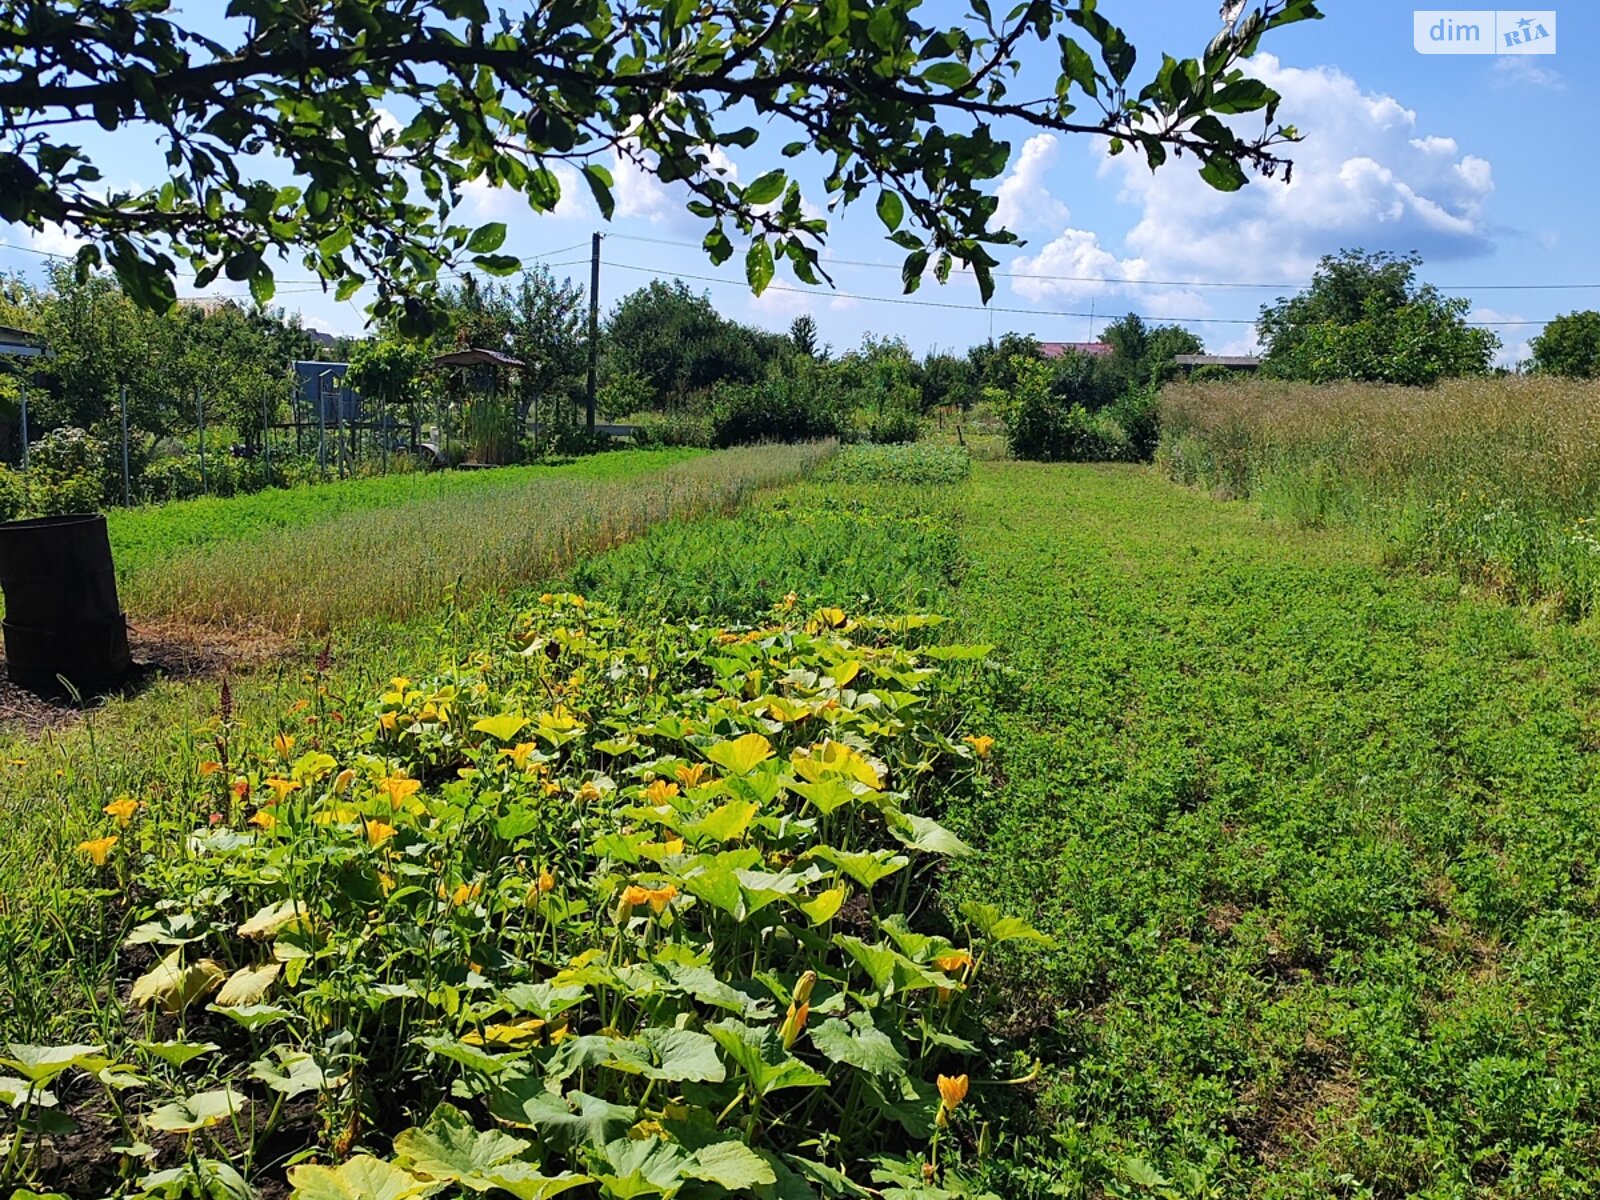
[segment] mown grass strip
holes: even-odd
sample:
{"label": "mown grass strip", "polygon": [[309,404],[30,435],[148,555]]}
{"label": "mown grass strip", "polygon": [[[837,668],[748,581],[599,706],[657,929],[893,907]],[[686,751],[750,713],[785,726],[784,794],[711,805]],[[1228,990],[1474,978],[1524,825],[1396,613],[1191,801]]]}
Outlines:
{"label": "mown grass strip", "polygon": [[1010,1029],[1047,1061],[1030,1103],[1014,1092],[1007,1153],[990,1160],[989,1188],[1003,1196],[1166,1194],[1215,1197],[1587,1195],[1600,1189],[1600,1153],[1586,1135],[1600,1120],[1592,1067],[1600,1052],[1592,998],[1600,984],[1594,862],[1600,850],[1595,696],[1600,650],[1591,636],[1495,603],[1462,599],[1454,581],[1389,574],[1367,540],[1345,531],[1305,532],[1175,486],[1144,469],[980,464],[965,502],[959,610],[966,639],[998,643],[1000,670],[983,689],[1002,788],[944,817],[986,856],[949,876],[954,899],[983,898],[1023,915],[1057,939],[1058,949],[1010,963]]}

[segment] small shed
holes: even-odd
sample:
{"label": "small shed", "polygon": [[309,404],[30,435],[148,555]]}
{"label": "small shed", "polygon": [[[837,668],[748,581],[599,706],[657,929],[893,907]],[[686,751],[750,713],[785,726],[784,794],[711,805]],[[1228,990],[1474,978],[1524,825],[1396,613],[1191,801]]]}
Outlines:
{"label": "small shed", "polygon": [[47,346],[42,338],[27,331],[7,326],[0,326],[0,354],[17,357],[38,357],[47,354]]}
{"label": "small shed", "polygon": [[1216,366],[1235,371],[1250,372],[1258,370],[1261,364],[1260,356],[1239,355],[1179,354],[1175,356],[1174,362],[1186,375],[1201,367]]}
{"label": "small shed", "polygon": [[1039,342],[1040,353],[1047,359],[1057,359],[1073,353],[1087,355],[1091,357],[1111,357],[1114,353],[1114,347],[1108,343],[1096,341],[1084,342]]}

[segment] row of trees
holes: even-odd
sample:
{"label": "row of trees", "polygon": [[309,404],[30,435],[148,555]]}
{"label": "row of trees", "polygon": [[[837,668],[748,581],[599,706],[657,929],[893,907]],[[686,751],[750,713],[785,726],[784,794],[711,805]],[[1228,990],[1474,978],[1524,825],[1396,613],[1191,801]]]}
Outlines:
{"label": "row of trees", "polygon": [[[1406,385],[1428,385],[1447,377],[1489,373],[1501,341],[1494,332],[1468,323],[1470,302],[1418,281],[1416,274],[1422,260],[1417,254],[1370,253],[1357,249],[1323,257],[1310,286],[1297,295],[1263,307],[1257,328],[1263,348],[1263,372],[1275,377],[1316,382],[1356,380]],[[1530,344],[1531,360],[1519,365],[1526,371],[1584,378],[1600,375],[1600,313],[1583,310],[1554,318]]]}

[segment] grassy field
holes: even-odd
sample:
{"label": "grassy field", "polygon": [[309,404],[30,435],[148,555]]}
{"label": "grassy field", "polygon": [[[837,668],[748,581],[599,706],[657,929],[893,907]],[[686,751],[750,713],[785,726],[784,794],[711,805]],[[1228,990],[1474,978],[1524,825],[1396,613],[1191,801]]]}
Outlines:
{"label": "grassy field", "polygon": [[[705,1145],[738,1139],[772,1170],[774,1182],[733,1185],[736,1150],[681,1195],[852,1195],[829,1170],[907,1200],[965,1197],[1586,1197],[1600,1186],[1599,813],[1600,649],[1585,630],[1461,592],[1453,579],[1392,572],[1361,530],[1308,530],[1170,483],[1153,470],[978,462],[969,481],[944,484],[805,482],[730,514],[669,522],[603,555],[578,557],[549,597],[501,593],[400,626],[370,625],[340,634],[327,672],[297,662],[248,680],[227,723],[195,688],[109,710],[94,726],[9,750],[3,815],[14,835],[0,852],[0,1039],[109,1044],[153,1081],[126,1102],[162,1166],[230,1153],[270,1190],[307,1142],[377,1155],[416,1186],[419,1146],[511,1162],[591,1173],[581,1197],[636,1195],[629,1170],[699,1171]],[[730,748],[746,731],[800,749],[826,729],[877,763],[911,822],[884,844],[880,813],[773,809],[720,845],[768,857],[732,891],[703,877],[739,803],[773,806],[761,764]],[[236,971],[263,956],[235,924],[295,893],[316,903],[315,938],[279,936],[280,960],[255,1033],[196,1003],[183,1017],[130,1017],[128,988],[172,948]],[[176,1138],[147,1124],[197,1119],[225,1085],[248,1099],[255,1125]],[[912,868],[873,885],[826,857],[842,845],[883,862],[914,845]],[[803,1067],[831,1080],[750,1111],[743,1090]],[[615,998],[573,1010],[571,1048],[550,1044],[562,982]],[[399,858],[338,833],[348,814],[398,827]],[[675,767],[708,758],[716,775],[756,773],[732,792],[702,793]],[[640,973],[708,964],[692,999]],[[461,1111],[393,1141],[449,1085]],[[69,1067],[61,1107],[82,1115],[93,1080]],[[510,1118],[526,1149],[485,1141],[486,1112]],[[629,966],[621,980],[593,964],[551,975],[584,949]],[[805,965],[819,972],[809,1025],[792,1008]],[[120,837],[98,869],[76,845],[95,834]],[[916,627],[884,618],[909,609],[946,612],[948,624]],[[558,715],[569,700],[595,730],[570,741]],[[273,1081],[298,1074],[310,1087],[281,1107]],[[102,809],[123,795],[140,803],[126,829]],[[525,1107],[553,1085],[582,1109]],[[528,790],[547,778],[560,796],[554,816]],[[205,918],[198,943],[171,923],[192,912]],[[183,1069],[175,1043],[216,1045]]]}
{"label": "grassy field", "polygon": [[584,470],[557,470],[517,477],[492,487],[456,489],[442,495],[352,511],[238,540],[214,542],[175,554],[131,577],[124,602],[130,611],[207,624],[261,626],[285,633],[318,632],[368,619],[397,621],[431,609],[447,599],[468,604],[477,596],[556,573],[577,559],[637,536],[656,522],[734,508],[751,492],[797,480],[834,451],[831,442],[808,446],[735,449],[707,455],[646,451],[599,456]]}
{"label": "grassy field", "polygon": [[1600,396],[1592,383],[1546,377],[1450,380],[1431,390],[1360,384],[1310,385],[1252,380],[1168,388],[1162,398],[1162,436],[1157,460],[1173,478],[1230,497],[1249,497],[1269,514],[1309,528],[1347,524],[1378,536],[1392,564],[1448,571],[1514,602],[1537,601],[1566,616],[1587,616],[1600,598]]}
{"label": "grassy field", "polygon": [[1005,672],[988,694],[1002,789],[947,819],[988,854],[979,869],[957,869],[950,900],[980,896],[1026,916],[1059,940],[1055,951],[1013,962],[1009,1028],[1046,1060],[1045,1074],[1014,1115],[1027,1134],[996,1152],[990,1184],[999,1196],[1436,1197],[1580,1197],[1600,1189],[1600,943],[1596,859],[1600,846],[1600,646],[1572,626],[1550,626],[1516,609],[1459,597],[1454,582],[1387,573],[1366,541],[1338,532],[1306,532],[1168,484],[1146,469],[981,464],[962,511],[966,569],[957,602],[967,637],[1000,644]]}

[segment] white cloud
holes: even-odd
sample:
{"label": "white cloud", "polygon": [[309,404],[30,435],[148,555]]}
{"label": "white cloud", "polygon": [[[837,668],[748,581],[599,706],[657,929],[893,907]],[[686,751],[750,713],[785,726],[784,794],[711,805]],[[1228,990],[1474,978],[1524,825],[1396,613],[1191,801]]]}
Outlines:
{"label": "white cloud", "polygon": [[1462,155],[1455,138],[1417,131],[1417,115],[1391,96],[1364,92],[1353,78],[1334,67],[1292,68],[1263,53],[1248,68],[1283,95],[1279,118],[1298,126],[1306,139],[1292,149],[1293,179],[1255,179],[1238,193],[1218,193],[1180,164],[1153,174],[1127,156],[1106,160],[1104,170],[1122,173],[1123,198],[1141,205],[1143,215],[1127,237],[1128,247],[1166,276],[1220,280],[1267,281],[1308,277],[1319,257],[1345,247],[1421,252],[1425,259],[1461,258],[1487,253],[1492,247],[1483,206],[1494,187],[1491,163],[1473,154]]}
{"label": "white cloud", "polygon": [[[645,219],[654,224],[687,226],[695,220],[683,208],[689,195],[683,183],[664,184],[653,172],[636,160],[642,153],[647,163],[653,163],[653,157],[638,150],[636,142],[615,151],[612,169],[617,217]],[[737,182],[739,177],[738,165],[719,147],[706,152],[704,171],[730,182]]]}
{"label": "white cloud", "polygon": [[1566,81],[1559,71],[1539,64],[1533,57],[1522,55],[1499,55],[1490,70],[1490,77],[1495,86],[1504,88],[1525,85],[1540,87],[1552,90],[1565,90]]}
{"label": "white cloud", "polygon": [[[1495,356],[1495,365],[1509,368],[1532,358],[1531,340],[1540,332],[1539,327],[1527,325],[1507,325],[1493,324],[1488,327],[1500,337],[1501,345]],[[1480,305],[1468,314],[1468,320],[1479,322],[1519,322],[1527,319],[1520,314],[1504,312]]]}
{"label": "white cloud", "polygon": [[1059,141],[1053,134],[1040,134],[1031,137],[1025,142],[1014,164],[1001,182],[996,192],[998,204],[991,224],[1018,232],[1034,229],[1054,229],[1063,227],[1071,217],[1067,207],[1052,195],[1046,177],[1058,158]]}
{"label": "white cloud", "polygon": [[549,166],[560,186],[560,196],[554,209],[544,215],[535,213],[522,193],[506,185],[492,185],[482,178],[469,181],[461,188],[463,217],[472,221],[504,221],[524,217],[569,219],[589,216],[587,188],[576,169],[567,163],[557,162]]}

